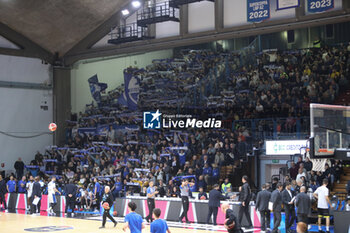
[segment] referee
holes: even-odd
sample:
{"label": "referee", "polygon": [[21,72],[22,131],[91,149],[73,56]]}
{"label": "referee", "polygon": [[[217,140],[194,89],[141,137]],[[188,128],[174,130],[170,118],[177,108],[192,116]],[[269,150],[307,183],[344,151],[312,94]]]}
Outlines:
{"label": "referee", "polygon": [[150,181],[149,183],[149,187],[147,189],[147,202],[149,213],[147,217],[146,216],[146,221],[148,222],[152,222],[152,214],[155,207],[155,197],[158,193],[158,191],[156,191],[156,187],[152,186],[154,185],[153,181]]}
{"label": "referee", "polygon": [[188,219],[187,213],[189,208],[189,197],[190,187],[191,187],[195,184],[189,182],[187,179],[183,179],[182,182],[181,187],[180,185],[181,195],[182,203],[183,207],[183,211],[179,218],[179,222],[182,222],[182,220],[185,216],[186,222],[186,223],[190,223]]}
{"label": "referee", "polygon": [[69,181],[69,184],[65,185],[64,192],[65,190],[66,201],[66,205],[65,212],[66,214],[69,207],[73,213],[74,211],[75,201],[77,188],[76,185],[73,184],[73,180],[71,178]]}

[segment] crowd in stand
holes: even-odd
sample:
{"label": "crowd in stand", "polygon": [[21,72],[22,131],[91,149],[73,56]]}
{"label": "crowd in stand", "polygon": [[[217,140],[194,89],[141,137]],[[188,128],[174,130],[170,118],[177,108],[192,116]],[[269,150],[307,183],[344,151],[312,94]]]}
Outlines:
{"label": "crowd in stand", "polygon": [[[65,145],[61,147],[49,146],[44,154],[38,152],[33,160],[25,166],[19,159],[16,168],[16,182],[11,178],[8,192],[16,192],[22,190],[25,182],[39,176],[44,194],[48,177],[57,176],[58,190],[64,193],[63,186],[71,180],[80,187],[78,198],[87,208],[93,205],[96,194],[95,189],[96,183],[110,186],[114,198],[137,192],[142,194],[151,180],[158,187],[160,196],[174,197],[179,195],[178,181],[185,177],[196,184],[190,188],[192,192],[207,191],[208,186],[218,183],[229,183],[221,180],[220,168],[224,165],[233,165],[233,174],[247,156],[247,141],[251,137],[249,129],[243,127],[235,129],[205,130],[193,129],[184,131],[146,130],[140,129],[141,113],[127,111],[125,106],[121,106],[115,101],[119,93],[119,88],[103,98],[100,106],[88,105],[86,111],[68,122]],[[295,125],[295,118],[307,115],[309,102],[332,103],[343,87],[347,86],[350,69],[350,48],[343,46],[338,47],[292,51],[268,51],[256,55],[255,63],[246,63],[246,55],[238,52],[226,53],[219,53],[204,51],[189,51],[182,58],[156,62],[143,70],[131,69],[125,70],[139,76],[141,80],[140,105],[144,107],[158,107],[172,110],[188,112],[189,108],[185,107],[199,91],[206,103],[200,102],[201,108],[189,112],[195,116],[221,113],[222,120],[229,119],[236,120],[269,117],[288,117],[282,126],[291,130]],[[341,169],[340,163],[336,162],[326,167],[323,173],[313,171],[309,161],[299,162],[291,165],[289,180],[292,184],[292,188],[296,189],[303,184],[314,190],[324,178],[329,179],[331,185],[339,180]],[[171,102],[184,96],[184,100],[180,106]],[[215,87],[208,88],[207,83],[215,84]]]}

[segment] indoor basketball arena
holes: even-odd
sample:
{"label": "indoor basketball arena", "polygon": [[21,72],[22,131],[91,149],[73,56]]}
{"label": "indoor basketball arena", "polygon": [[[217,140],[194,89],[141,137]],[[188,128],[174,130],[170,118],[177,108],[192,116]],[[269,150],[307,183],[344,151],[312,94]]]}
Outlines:
{"label": "indoor basketball arena", "polygon": [[350,233],[350,0],[23,0],[0,0],[0,232],[125,233],[208,233],[212,232],[245,233]]}

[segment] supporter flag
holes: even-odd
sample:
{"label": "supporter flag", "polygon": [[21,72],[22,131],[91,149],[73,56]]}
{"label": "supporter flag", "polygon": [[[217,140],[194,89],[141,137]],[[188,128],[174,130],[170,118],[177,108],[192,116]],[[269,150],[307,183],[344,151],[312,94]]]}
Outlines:
{"label": "supporter flag", "polygon": [[118,101],[118,103],[125,106],[128,106],[127,98],[125,94],[125,92],[124,92],[119,96]]}
{"label": "supporter flag", "polygon": [[127,102],[128,108],[132,110],[138,109],[137,108],[138,100],[140,85],[140,78],[131,73],[128,73],[125,69],[124,74],[125,92],[124,92]]}
{"label": "supporter flag", "polygon": [[88,79],[89,84],[90,88],[90,89],[92,96],[97,103],[100,103],[101,99],[101,92],[107,89],[108,85],[105,83],[99,83],[98,80],[97,74]]}

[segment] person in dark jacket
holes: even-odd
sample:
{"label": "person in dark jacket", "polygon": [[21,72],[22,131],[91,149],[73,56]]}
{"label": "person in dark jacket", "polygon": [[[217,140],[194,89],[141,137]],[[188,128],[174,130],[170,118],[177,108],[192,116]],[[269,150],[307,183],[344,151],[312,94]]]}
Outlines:
{"label": "person in dark jacket", "polygon": [[261,220],[261,230],[264,231],[270,226],[270,212],[268,208],[268,205],[271,197],[271,193],[270,192],[266,190],[266,185],[265,183],[262,187],[262,191],[261,191],[257,194],[256,205],[256,209],[260,212]]}
{"label": "person in dark jacket", "polygon": [[296,197],[295,203],[297,208],[297,214],[298,222],[303,222],[306,224],[308,224],[308,215],[311,209],[311,201],[309,196],[305,193],[306,189],[305,185],[304,187],[303,185],[300,190],[301,191]]}
{"label": "person in dark jacket", "polygon": [[225,198],[221,193],[219,190],[219,185],[217,184],[216,183],[213,187],[215,188],[209,192],[209,203],[208,201],[209,210],[206,223],[209,224],[209,221],[212,215],[213,215],[213,225],[217,225],[216,220],[217,219],[218,207],[220,207],[220,200],[224,200]]}
{"label": "person in dark jacket", "polygon": [[15,162],[14,167],[16,171],[17,179],[20,180],[22,178],[24,169],[24,164],[21,158],[19,157],[17,161]]}
{"label": "person in dark jacket", "polygon": [[109,212],[110,212],[110,208],[113,204],[113,197],[110,191],[110,187],[109,186],[105,186],[105,191],[102,197],[102,206],[104,203],[108,203],[109,205],[109,207],[104,209],[103,216],[102,226],[99,228],[105,228],[106,221],[107,217],[114,223],[114,228],[117,224],[117,223],[115,219],[111,216]]}
{"label": "person in dark jacket", "polygon": [[[228,232],[231,233],[243,233],[243,231],[241,228],[239,223],[238,222],[233,210],[231,209],[230,208],[228,203],[223,203],[221,207],[222,212],[225,214],[225,219],[227,219],[227,220],[224,225]],[[235,225],[231,228],[229,226],[231,225]]]}
{"label": "person in dark jacket", "polygon": [[68,208],[72,210],[72,212],[74,211],[75,201],[77,189],[76,185],[73,182],[73,180],[69,180],[69,184],[65,185],[64,190],[66,198],[66,204],[65,213],[67,213]]}
{"label": "person in dark jacket", "polygon": [[277,184],[277,188],[276,190],[272,192],[270,202],[274,203],[273,204],[272,211],[273,211],[274,221],[274,227],[272,231],[272,233],[276,233],[278,232],[278,228],[281,222],[282,203],[282,197],[281,192],[283,188],[283,185],[280,183]]}
{"label": "person in dark jacket", "polygon": [[208,198],[206,192],[204,192],[203,187],[199,187],[198,199],[200,200],[204,200],[202,199],[207,200]]}
{"label": "person in dark jacket", "polygon": [[2,202],[3,205],[5,210],[7,209],[5,197],[6,191],[6,183],[1,174],[0,177],[0,207]]}
{"label": "person in dark jacket", "polygon": [[37,176],[35,177],[35,181],[33,185],[33,188],[31,200],[32,205],[31,206],[31,214],[38,213],[40,213],[40,208],[41,202],[40,199],[36,206],[33,203],[34,199],[39,198],[41,198],[41,186],[39,182],[41,177]]}
{"label": "person in dark jacket", "polygon": [[286,232],[289,233],[291,232],[291,226],[294,224],[295,216],[294,199],[293,201],[294,194],[292,190],[291,189],[291,183],[287,182],[285,182],[285,189],[282,193],[282,202],[284,206],[285,212]]}
{"label": "person in dark jacket", "polygon": [[241,225],[243,217],[243,215],[244,213],[248,222],[248,226],[247,227],[248,229],[253,227],[249,212],[249,207],[251,192],[249,185],[247,182],[248,181],[248,177],[244,175],[242,178],[242,182],[243,184],[241,188],[241,191],[239,195],[239,202],[241,202],[240,208],[239,209],[239,213],[238,220],[240,225]]}

